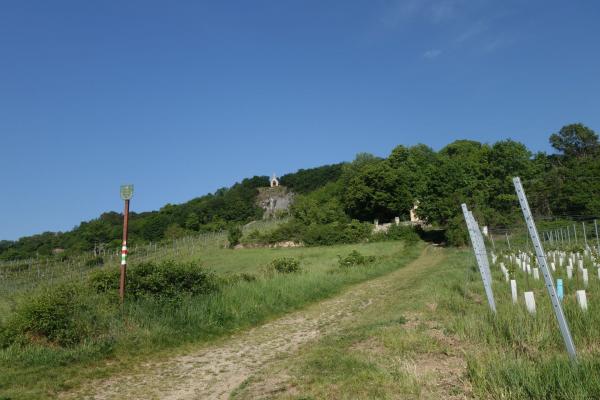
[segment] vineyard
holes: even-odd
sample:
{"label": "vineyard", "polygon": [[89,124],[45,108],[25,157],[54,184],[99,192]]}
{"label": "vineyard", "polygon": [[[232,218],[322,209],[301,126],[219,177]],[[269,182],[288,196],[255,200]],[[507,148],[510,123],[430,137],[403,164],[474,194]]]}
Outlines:
{"label": "vineyard", "polygon": [[[551,228],[539,231],[531,214],[525,193],[518,177],[514,181],[524,218],[525,228],[517,227],[510,232],[489,232],[486,227],[480,228],[472,214],[463,203],[463,212],[490,310],[493,314],[494,324],[519,343],[533,338],[541,340],[538,344],[542,349],[547,343],[559,344],[559,330],[569,357],[573,360],[577,359],[577,346],[584,353],[594,352],[597,328],[600,322],[595,311],[600,307],[600,240],[597,220],[551,224]],[[486,243],[493,248],[488,257]],[[525,338],[519,336],[528,331]],[[530,320],[523,321],[528,315]]]}
{"label": "vineyard", "polygon": [[[7,295],[18,291],[36,287],[41,284],[53,284],[67,281],[80,280],[84,279],[88,272],[95,269],[115,267],[119,265],[121,255],[118,249],[86,253],[66,260],[59,260],[48,258],[31,259],[0,262],[0,298]],[[182,238],[174,240],[170,243],[151,243],[130,248],[129,253],[129,259],[132,264],[153,260],[157,261],[175,258],[192,258],[207,248],[222,247],[227,243],[227,236],[225,232],[217,232]]]}

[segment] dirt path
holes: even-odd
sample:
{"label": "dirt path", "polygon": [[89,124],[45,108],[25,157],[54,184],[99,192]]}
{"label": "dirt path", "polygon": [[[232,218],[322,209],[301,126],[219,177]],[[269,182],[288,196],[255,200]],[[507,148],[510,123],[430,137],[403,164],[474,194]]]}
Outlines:
{"label": "dirt path", "polygon": [[392,283],[414,274],[416,270],[434,266],[444,258],[442,252],[428,247],[417,259],[405,267],[386,275],[351,287],[336,297],[328,299],[260,326],[236,335],[222,342],[205,347],[196,352],[157,363],[148,363],[143,365],[140,372],[100,382],[93,382],[91,386],[70,394],[69,398],[108,399],[118,398],[137,399],[227,399],[232,391],[249,377],[268,366],[270,362],[296,352],[301,346],[333,332],[359,314],[368,312],[372,304],[386,300],[395,287]]}

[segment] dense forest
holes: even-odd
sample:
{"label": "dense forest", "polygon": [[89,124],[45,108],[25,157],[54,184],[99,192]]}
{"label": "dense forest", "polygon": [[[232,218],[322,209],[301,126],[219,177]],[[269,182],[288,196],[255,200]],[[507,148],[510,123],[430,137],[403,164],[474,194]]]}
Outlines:
{"label": "dense forest", "polygon": [[[437,152],[424,144],[408,147],[400,145],[393,149],[386,159],[362,152],[351,162],[301,170],[281,177],[281,183],[298,194],[291,210],[292,221],[277,232],[276,238],[301,238],[309,242],[324,243],[323,237],[334,234],[349,237],[366,231],[361,222],[378,220],[385,222],[397,216],[407,220],[411,208],[418,203],[419,216],[435,226],[447,228],[451,241],[460,243],[459,239],[451,239],[453,230],[462,229],[460,202],[467,202],[482,222],[493,227],[509,226],[520,219],[512,181],[513,176],[521,176],[525,184],[533,211],[538,215],[576,218],[589,218],[600,214],[600,147],[597,133],[582,124],[570,124],[548,138],[557,154],[533,153],[518,141],[505,140],[490,144],[467,140],[459,140],[449,144]],[[180,205],[169,204],[154,212],[132,213],[130,223],[130,241],[139,243],[171,239],[200,232],[216,231],[262,218],[262,211],[255,203],[258,188],[268,186],[268,176],[256,176]],[[123,215],[115,212],[108,212],[93,220],[81,224],[69,232],[59,233],[48,232],[11,241],[0,241],[0,260],[51,255],[55,248],[65,249],[63,256],[100,247],[118,248]]]}

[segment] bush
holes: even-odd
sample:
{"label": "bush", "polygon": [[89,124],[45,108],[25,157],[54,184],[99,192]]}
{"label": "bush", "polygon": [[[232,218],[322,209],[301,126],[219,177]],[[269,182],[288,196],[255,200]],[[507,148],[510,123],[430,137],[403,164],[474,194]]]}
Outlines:
{"label": "bush", "polygon": [[386,233],[387,240],[401,240],[405,241],[409,243],[414,243],[420,240],[419,236],[414,227],[410,226],[396,225],[395,224],[390,227]]}
{"label": "bush", "polygon": [[284,241],[288,241],[301,242],[308,246],[329,245],[348,243],[357,243],[365,240],[370,236],[372,229],[372,225],[368,223],[364,223],[354,220],[348,223],[342,222],[337,222],[326,224],[313,224],[305,225],[296,220],[292,220],[281,225],[277,229],[263,235],[253,232],[248,236],[248,240],[254,242],[258,243],[262,242],[271,244]]}
{"label": "bush", "polygon": [[[167,261],[158,264],[153,262],[143,263],[129,269],[127,275],[127,294],[136,297],[146,296],[168,298],[176,298],[184,294],[204,294],[217,290],[217,282],[213,274],[192,263],[177,263],[173,261]],[[90,285],[98,292],[118,291],[120,271],[116,268],[97,271],[90,276]]]}
{"label": "bush", "polygon": [[345,268],[360,265],[366,265],[371,263],[375,261],[377,257],[371,256],[365,256],[356,250],[351,251],[346,257],[338,256],[338,262],[340,267]]}
{"label": "bush", "polygon": [[301,224],[294,220],[288,222],[280,225],[278,228],[264,236],[264,241],[268,243],[275,243],[285,241],[302,241],[302,238],[305,227]]}
{"label": "bush", "polygon": [[457,216],[448,222],[447,228],[445,234],[446,240],[449,245],[456,246],[462,246],[467,245],[469,241],[468,232],[465,221],[462,216]]}
{"label": "bush", "polygon": [[59,286],[41,289],[20,300],[14,312],[7,322],[0,335],[0,344],[4,347],[16,342],[24,343],[43,343],[56,344],[62,346],[71,346],[81,342],[92,334],[97,326],[97,314],[88,295],[82,287],[71,284],[66,284]]}
{"label": "bush", "polygon": [[321,225],[309,225],[303,234],[302,241],[308,245],[330,245],[348,243],[357,243],[365,240],[370,236],[372,229],[371,223],[362,223],[356,220],[354,220],[349,223],[336,223]]}
{"label": "bush", "polygon": [[302,236],[302,239],[305,244],[314,246],[317,245],[333,245],[338,243],[342,243],[342,230],[339,224],[330,224],[322,225],[314,224],[308,226]]}
{"label": "bush", "polygon": [[253,243],[260,242],[263,238],[259,230],[255,229],[251,231],[250,231],[243,240],[244,243]]}
{"label": "bush", "polygon": [[288,257],[284,257],[282,258],[274,259],[271,263],[272,268],[276,271],[280,273],[295,273],[300,271],[300,262],[294,258]]}
{"label": "bush", "polygon": [[229,247],[232,248],[239,244],[243,234],[241,227],[238,225],[230,228],[228,232],[228,237]]}
{"label": "bush", "polygon": [[342,239],[341,243],[357,243],[361,242],[365,240],[371,235],[373,228],[372,224],[358,221],[359,220],[352,220],[349,224],[344,224],[341,233]]}

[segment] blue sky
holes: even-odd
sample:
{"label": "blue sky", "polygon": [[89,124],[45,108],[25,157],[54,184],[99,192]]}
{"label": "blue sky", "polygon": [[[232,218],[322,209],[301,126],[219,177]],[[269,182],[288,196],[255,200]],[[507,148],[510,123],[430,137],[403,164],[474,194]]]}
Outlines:
{"label": "blue sky", "polygon": [[0,240],[51,230],[66,230],[107,210],[121,210],[118,185],[131,181],[137,188],[131,207],[135,211],[158,209],[166,203],[180,203],[253,175],[268,175],[352,159],[356,153],[365,151],[384,156],[397,144],[411,145],[421,142],[438,149],[453,140],[467,138],[487,142],[510,138],[521,141],[536,151],[549,151],[548,136],[566,123],[581,122],[600,131],[600,23],[600,3],[595,1],[381,0],[349,1],[50,1],[4,0],[0,14],[0,168],[2,187],[0,199]]}

